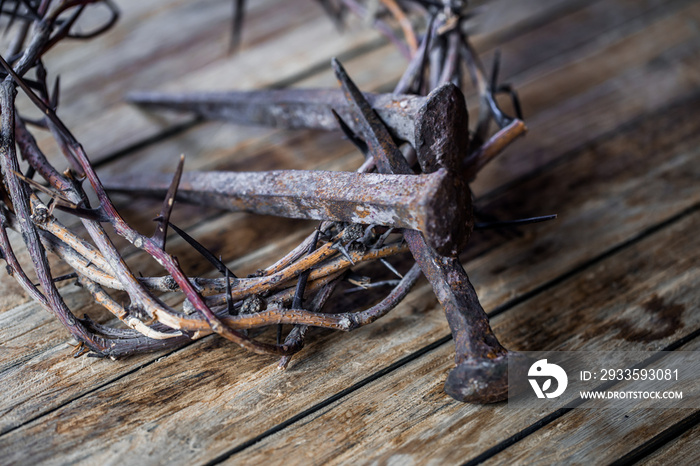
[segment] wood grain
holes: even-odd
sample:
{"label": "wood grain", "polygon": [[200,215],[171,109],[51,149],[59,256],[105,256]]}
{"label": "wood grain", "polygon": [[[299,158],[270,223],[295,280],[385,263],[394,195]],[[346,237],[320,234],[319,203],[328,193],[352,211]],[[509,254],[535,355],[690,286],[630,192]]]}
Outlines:
{"label": "wood grain", "polygon": [[[150,90],[241,89],[275,87],[292,84],[310,73],[327,69],[333,55],[345,60],[386,44],[377,32],[370,31],[358,20],[350,20],[350,26],[340,34],[315,2],[306,0],[254,2],[245,31],[244,48],[234,57],[226,56],[227,38],[230,28],[230,2],[219,0],[209,0],[195,6],[181,0],[145,2],[154,6],[136,8],[133,13],[124,5],[124,18],[112,32],[89,44],[87,49],[73,47],[70,57],[54,56],[55,62],[73,64],[58,69],[67,71],[74,80],[75,107],[68,108],[69,91],[64,97],[67,103],[62,109],[65,119],[95,161],[167,131],[172,124],[185,121],[152,116],[119,101],[127,90]],[[497,14],[492,14],[479,31],[487,42],[508,30],[511,35],[529,27],[528,20],[565,12],[581,4],[581,0],[530,0],[519,2],[515,8],[507,1],[494,1]],[[86,54],[100,57],[99,67],[85,59]],[[404,60],[394,71],[392,78],[406,65]],[[100,92],[85,94],[85,89],[99,89]],[[289,53],[294,46],[304,53]]]}

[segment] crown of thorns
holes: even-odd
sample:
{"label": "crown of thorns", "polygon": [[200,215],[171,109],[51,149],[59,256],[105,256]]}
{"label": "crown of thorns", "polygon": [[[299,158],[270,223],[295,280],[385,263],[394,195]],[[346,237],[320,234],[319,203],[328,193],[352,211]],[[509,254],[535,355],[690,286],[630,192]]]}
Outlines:
{"label": "crown of thorns", "polygon": [[[113,358],[176,347],[214,332],[253,352],[281,356],[281,368],[301,349],[309,326],[349,331],[376,321],[401,302],[423,272],[432,285],[446,315],[456,343],[456,365],[447,378],[446,391],[457,400],[487,402],[505,398],[507,359],[519,356],[500,345],[458,258],[474,229],[517,225],[546,219],[552,216],[506,222],[476,223],[468,182],[525,130],[516,94],[508,85],[498,84],[498,58],[488,75],[468,40],[464,20],[468,15],[461,1],[382,0],[365,4],[350,0],[320,2],[338,23],[347,11],[369,19],[408,57],[408,66],[392,94],[362,94],[336,59],[332,64],[342,89],[286,90],[179,95],[136,93],[129,98],[138,105],[189,111],[206,118],[289,128],[340,129],[366,157],[358,172],[280,171],[245,173],[215,172],[184,172],[182,157],[170,179],[156,174],[99,180],[83,147],[57,115],[58,84],[50,90],[41,57],[62,39],[89,39],[109,29],[119,17],[111,0],[28,1],[4,2],[3,16],[22,24],[9,52],[0,59],[4,71],[0,91],[1,124],[0,249],[9,273],[35,301],[59,319],[79,344],[74,353]],[[176,200],[256,213],[322,221],[302,243],[276,262],[249,277],[237,277],[221,260],[169,220]],[[138,233],[122,217],[108,197],[109,190],[164,197],[153,235]],[[59,292],[55,282],[72,278],[117,319],[113,325],[74,316]],[[171,228],[222,273],[220,278],[187,276],[174,256],[166,252],[166,235]],[[323,308],[340,283],[350,281],[365,290],[393,286],[379,302],[365,309],[333,312]],[[162,276],[136,277],[105,230],[105,226],[154,258],[163,268]],[[50,131],[70,167],[62,171],[50,163],[31,132]],[[75,26],[87,6],[108,9],[110,19],[93,31],[77,34]],[[30,256],[38,284],[34,284],[17,259],[7,229],[18,230]],[[472,132],[461,84],[466,69],[479,97],[478,119]],[[379,260],[398,278],[376,281],[353,272],[356,265]],[[40,121],[24,117],[14,108],[17,85],[44,114]],[[53,216],[57,208],[78,217],[89,241]],[[416,262],[403,276],[385,259],[409,251]],[[74,272],[57,278],[52,273],[45,251],[57,254]],[[244,2],[236,2],[234,46],[240,41]],[[180,292],[185,299],[179,310],[160,299],[167,292]],[[500,109],[496,94],[510,94],[514,117]],[[277,329],[277,341],[261,333],[248,333],[259,328]],[[125,291],[129,304],[121,304],[108,290]],[[294,326],[283,336],[282,324]],[[88,193],[98,200],[92,205]]]}

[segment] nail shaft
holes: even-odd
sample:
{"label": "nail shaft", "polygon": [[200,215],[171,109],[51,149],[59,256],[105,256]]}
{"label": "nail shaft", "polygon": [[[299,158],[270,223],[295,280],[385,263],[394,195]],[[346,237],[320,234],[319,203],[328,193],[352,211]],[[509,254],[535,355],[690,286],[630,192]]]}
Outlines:
{"label": "nail shaft", "polygon": [[[127,100],[147,108],[160,108],[191,112],[207,119],[220,120],[246,125],[255,125],[294,129],[305,128],[327,130],[338,130],[338,125],[330,110],[334,109],[353,131],[357,132],[357,128],[348,105],[341,91],[334,89],[287,89],[283,90],[210,92],[183,94],[173,94],[149,92],[135,92],[128,95]],[[426,98],[420,96],[389,94],[369,94],[365,96],[382,120],[390,127],[394,137],[406,141],[414,141],[414,117]]]}
{"label": "nail shaft", "polygon": [[[421,230],[432,246],[442,250],[447,238],[451,238],[455,222],[466,221],[465,216],[453,215],[454,206],[470,205],[470,197],[458,189],[459,185],[447,170],[442,169],[427,175],[402,175],[315,171],[223,172],[190,172],[183,174],[177,195],[177,200],[231,210],[292,218],[326,220]],[[108,190],[162,197],[171,182],[168,175],[140,175],[108,178],[103,183]]]}

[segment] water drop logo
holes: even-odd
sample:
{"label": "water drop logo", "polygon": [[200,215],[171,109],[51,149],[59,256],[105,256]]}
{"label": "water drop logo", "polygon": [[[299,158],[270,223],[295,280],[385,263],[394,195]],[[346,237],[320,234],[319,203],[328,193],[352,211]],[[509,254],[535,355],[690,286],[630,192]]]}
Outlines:
{"label": "water drop logo", "polygon": [[[568,378],[566,372],[559,365],[548,363],[546,359],[542,359],[535,362],[530,368],[528,372],[528,377],[536,377],[528,379],[538,398],[556,398],[563,394],[568,384]],[[557,382],[556,390],[548,392],[552,384],[552,378]],[[544,380],[541,386],[538,379]]]}

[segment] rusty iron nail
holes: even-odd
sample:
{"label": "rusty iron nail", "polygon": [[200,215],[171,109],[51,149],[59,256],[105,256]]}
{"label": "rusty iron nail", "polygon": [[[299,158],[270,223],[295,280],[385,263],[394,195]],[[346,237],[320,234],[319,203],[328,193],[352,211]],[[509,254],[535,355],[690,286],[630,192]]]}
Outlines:
{"label": "rusty iron nail", "polygon": [[[310,129],[337,130],[340,126],[347,135],[349,130],[358,134],[358,126],[340,90],[319,89],[311,90],[290,89],[242,92],[195,93],[189,94],[132,93],[126,98],[144,107],[163,108],[193,112],[205,118],[250,125],[260,125],[293,129],[305,128]],[[450,82],[437,88],[425,97],[421,96],[394,94],[364,94],[379,117],[394,138],[408,142],[420,152],[419,161],[434,161],[429,163],[432,167],[421,165],[425,174],[435,171],[437,166],[446,166],[457,173],[458,167],[457,162],[467,157],[468,143],[468,115],[464,96],[459,88]]]}
{"label": "rusty iron nail", "polygon": [[[326,220],[421,230],[432,247],[445,253],[465,247],[465,242],[455,243],[452,238],[463,239],[471,213],[471,197],[452,172],[442,168],[433,173],[421,175],[402,175],[367,173],[287,170],[262,172],[189,172],[182,175],[177,196],[177,200],[231,210],[293,218]],[[170,184],[170,176],[157,174],[118,176],[102,180],[107,190],[153,196],[162,196]]]}
{"label": "rusty iron nail", "polygon": [[[508,359],[520,356],[509,351],[500,344],[490,327],[488,317],[479,303],[476,293],[456,255],[448,256],[441,255],[431,248],[420,233],[414,230],[405,230],[404,236],[414,257],[431,284],[437,297],[445,311],[456,345],[455,368],[451,371],[445,384],[445,391],[456,400],[486,403],[500,401],[507,397],[507,379]],[[407,168],[404,160],[396,155],[398,150],[385,128],[338,61],[333,59],[333,68],[349,102],[354,105],[356,122],[361,126],[369,148],[377,163],[378,169],[383,172],[406,173]]]}
{"label": "rusty iron nail", "polygon": [[[294,129],[317,129],[333,131],[338,130],[338,123],[330,110],[335,110],[342,119],[347,122],[353,131],[357,132],[349,107],[341,92],[336,89],[285,89],[281,90],[208,92],[180,94],[149,92],[134,92],[127,95],[126,100],[147,108],[159,108],[190,112],[198,115],[206,119],[221,120],[244,125],[255,125]],[[384,94],[368,94],[365,95],[373,107],[390,128],[395,138],[413,143],[414,138],[414,117],[424,103],[426,97],[410,95]]]}

